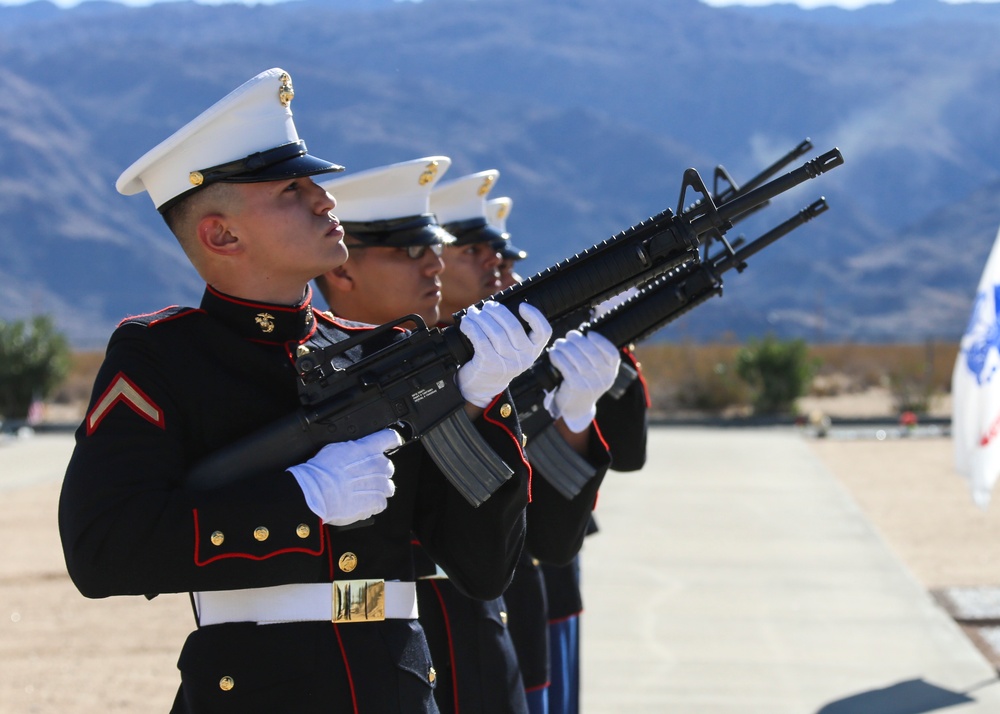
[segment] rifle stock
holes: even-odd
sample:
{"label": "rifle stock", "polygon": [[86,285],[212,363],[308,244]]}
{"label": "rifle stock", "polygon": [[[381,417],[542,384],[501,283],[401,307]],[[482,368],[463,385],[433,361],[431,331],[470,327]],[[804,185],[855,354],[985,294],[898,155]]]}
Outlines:
{"label": "rifle stock", "polygon": [[[209,456],[190,470],[186,483],[197,490],[215,488],[258,473],[280,469],[302,462],[325,444],[356,439],[383,428],[397,425],[408,440],[425,439],[429,452],[450,480],[474,506],[482,502],[511,475],[488,457],[463,411],[464,401],[453,378],[459,367],[473,357],[471,346],[458,328],[464,310],[455,314],[455,324],[444,329],[428,328],[413,314],[337,344],[300,356],[297,361],[301,408]],[[540,310],[550,322],[684,265],[699,262],[698,248],[706,241],[724,234],[736,216],[844,162],[839,150],[835,149],[718,207],[695,170],[685,172],[684,186],[702,193],[704,201],[697,210],[676,216],[669,209],[529,278],[489,298],[505,305],[516,315],[519,302],[528,302]],[[407,321],[419,327],[353,364],[342,356],[348,349]]]}

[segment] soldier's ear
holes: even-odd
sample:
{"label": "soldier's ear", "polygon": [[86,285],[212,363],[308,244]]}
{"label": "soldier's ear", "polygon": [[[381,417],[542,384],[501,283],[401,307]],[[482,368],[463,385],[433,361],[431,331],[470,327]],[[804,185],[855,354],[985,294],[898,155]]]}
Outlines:
{"label": "soldier's ear", "polygon": [[243,247],[238,238],[230,232],[228,225],[223,216],[219,214],[209,214],[202,217],[198,222],[196,228],[197,241],[209,252],[219,255],[232,255]]}

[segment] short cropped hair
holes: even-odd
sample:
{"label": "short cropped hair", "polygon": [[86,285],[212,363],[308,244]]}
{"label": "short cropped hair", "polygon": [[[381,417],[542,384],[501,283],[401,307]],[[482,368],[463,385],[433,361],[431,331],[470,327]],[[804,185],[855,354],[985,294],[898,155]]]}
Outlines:
{"label": "short cropped hair", "polygon": [[219,182],[210,185],[180,200],[166,210],[161,216],[187,253],[194,240],[197,223],[205,214],[222,209],[232,210],[240,199],[234,184]]}

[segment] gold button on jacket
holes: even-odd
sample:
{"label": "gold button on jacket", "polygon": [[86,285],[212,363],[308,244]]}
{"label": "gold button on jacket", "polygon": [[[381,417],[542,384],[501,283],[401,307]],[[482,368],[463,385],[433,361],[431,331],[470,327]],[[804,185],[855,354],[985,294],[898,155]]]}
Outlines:
{"label": "gold button on jacket", "polygon": [[338,561],[338,565],[343,572],[351,572],[358,566],[358,557],[352,552],[346,552],[341,555]]}

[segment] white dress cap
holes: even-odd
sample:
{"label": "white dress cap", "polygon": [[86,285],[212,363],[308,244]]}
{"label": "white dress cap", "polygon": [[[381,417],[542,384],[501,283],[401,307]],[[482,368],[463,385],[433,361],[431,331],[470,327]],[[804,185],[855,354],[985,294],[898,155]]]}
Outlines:
{"label": "white dress cap", "polygon": [[442,225],[474,218],[485,218],[485,210],[486,198],[499,177],[499,170],[488,170],[460,177],[437,185],[431,193],[431,209],[437,216],[438,220]]}
{"label": "white dress cap", "polygon": [[439,184],[431,193],[431,209],[440,224],[456,237],[455,245],[460,245],[501,238],[500,232],[486,224],[486,205],[487,197],[499,177],[499,170],[488,170]]}
{"label": "white dress cap", "polygon": [[217,182],[255,182],[299,177],[344,170],[339,166],[308,155],[304,142],[300,141],[292,117],[290,105],[294,92],[290,75],[280,68],[273,68],[257,75],[224,97],[144,155],[123,172],[116,182],[116,189],[125,196],[147,191],[157,208],[162,211],[187,193]]}
{"label": "white dress cap", "polygon": [[325,181],[320,184],[336,201],[335,212],[346,233],[365,243],[378,246],[399,247],[451,243],[455,239],[439,226],[430,209],[430,196],[433,188],[451,165],[450,157],[432,156],[371,169]]}
{"label": "white dress cap", "polygon": [[508,197],[497,197],[499,198],[489,199],[486,203],[486,217],[488,224],[502,233],[506,233],[506,220],[512,208],[512,199]]}
{"label": "white dress cap", "polygon": [[527,257],[527,252],[516,246],[511,242],[510,235],[506,229],[506,220],[512,208],[513,200],[508,197],[499,197],[486,201],[486,217],[488,225],[500,233],[501,237],[494,242],[494,247],[504,260],[521,261]]}
{"label": "white dress cap", "polygon": [[451,165],[450,157],[432,156],[371,169],[326,180],[319,184],[336,199],[335,213],[341,222],[367,222],[430,214],[430,201],[431,191]]}

